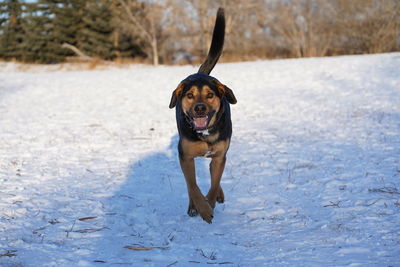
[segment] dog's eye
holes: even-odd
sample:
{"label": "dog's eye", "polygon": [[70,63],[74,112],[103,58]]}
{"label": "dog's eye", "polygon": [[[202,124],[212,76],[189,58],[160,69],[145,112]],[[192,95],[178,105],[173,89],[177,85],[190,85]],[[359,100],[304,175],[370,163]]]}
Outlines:
{"label": "dog's eye", "polygon": [[208,93],[206,97],[210,99],[214,97],[214,94],[212,93]]}
{"label": "dog's eye", "polygon": [[195,96],[191,93],[187,93],[186,96],[188,99],[193,99],[194,97]]}

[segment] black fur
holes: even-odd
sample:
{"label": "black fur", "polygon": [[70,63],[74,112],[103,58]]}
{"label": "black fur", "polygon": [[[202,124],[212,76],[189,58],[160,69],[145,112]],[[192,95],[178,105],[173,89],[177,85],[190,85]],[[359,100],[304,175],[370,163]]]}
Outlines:
{"label": "black fur", "polygon": [[216,22],[214,27],[212,41],[208,55],[206,59],[199,69],[198,72],[206,74],[210,74],[212,70],[217,62],[222,52],[224,43],[225,27],[225,21],[224,10],[223,8],[219,8],[217,12]]}

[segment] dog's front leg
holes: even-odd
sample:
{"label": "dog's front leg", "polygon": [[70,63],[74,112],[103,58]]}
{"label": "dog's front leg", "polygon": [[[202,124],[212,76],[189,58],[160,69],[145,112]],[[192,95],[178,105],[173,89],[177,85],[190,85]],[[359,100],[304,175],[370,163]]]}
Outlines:
{"label": "dog's front leg", "polygon": [[188,214],[191,216],[195,216],[198,212],[203,219],[209,223],[211,223],[213,216],[213,210],[208,203],[197,185],[195,171],[195,167],[194,158],[190,158],[182,156],[180,159],[180,163],[182,171],[184,174],[187,186],[188,193],[189,197],[189,205]]}
{"label": "dog's front leg", "polygon": [[217,200],[220,204],[224,202],[224,194],[222,189],[220,185],[221,178],[224,170],[226,160],[226,156],[225,155],[217,157],[213,157],[210,166],[211,182],[211,186],[206,198],[213,209],[215,207],[215,203]]}

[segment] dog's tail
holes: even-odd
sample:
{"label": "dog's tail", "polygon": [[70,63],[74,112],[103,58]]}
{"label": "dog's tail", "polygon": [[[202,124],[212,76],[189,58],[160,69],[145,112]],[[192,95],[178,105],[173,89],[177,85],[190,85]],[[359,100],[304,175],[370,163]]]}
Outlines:
{"label": "dog's tail", "polygon": [[225,27],[225,17],[223,8],[218,8],[217,15],[212,38],[211,46],[206,59],[197,72],[202,73],[209,75],[212,70],[217,62],[222,52],[224,43]]}

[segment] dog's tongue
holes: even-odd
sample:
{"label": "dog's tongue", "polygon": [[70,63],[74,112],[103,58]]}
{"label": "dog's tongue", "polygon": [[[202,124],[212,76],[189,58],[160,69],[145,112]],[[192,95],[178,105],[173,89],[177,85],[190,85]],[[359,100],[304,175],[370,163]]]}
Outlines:
{"label": "dog's tongue", "polygon": [[195,129],[203,129],[207,127],[207,117],[198,117],[193,119]]}

